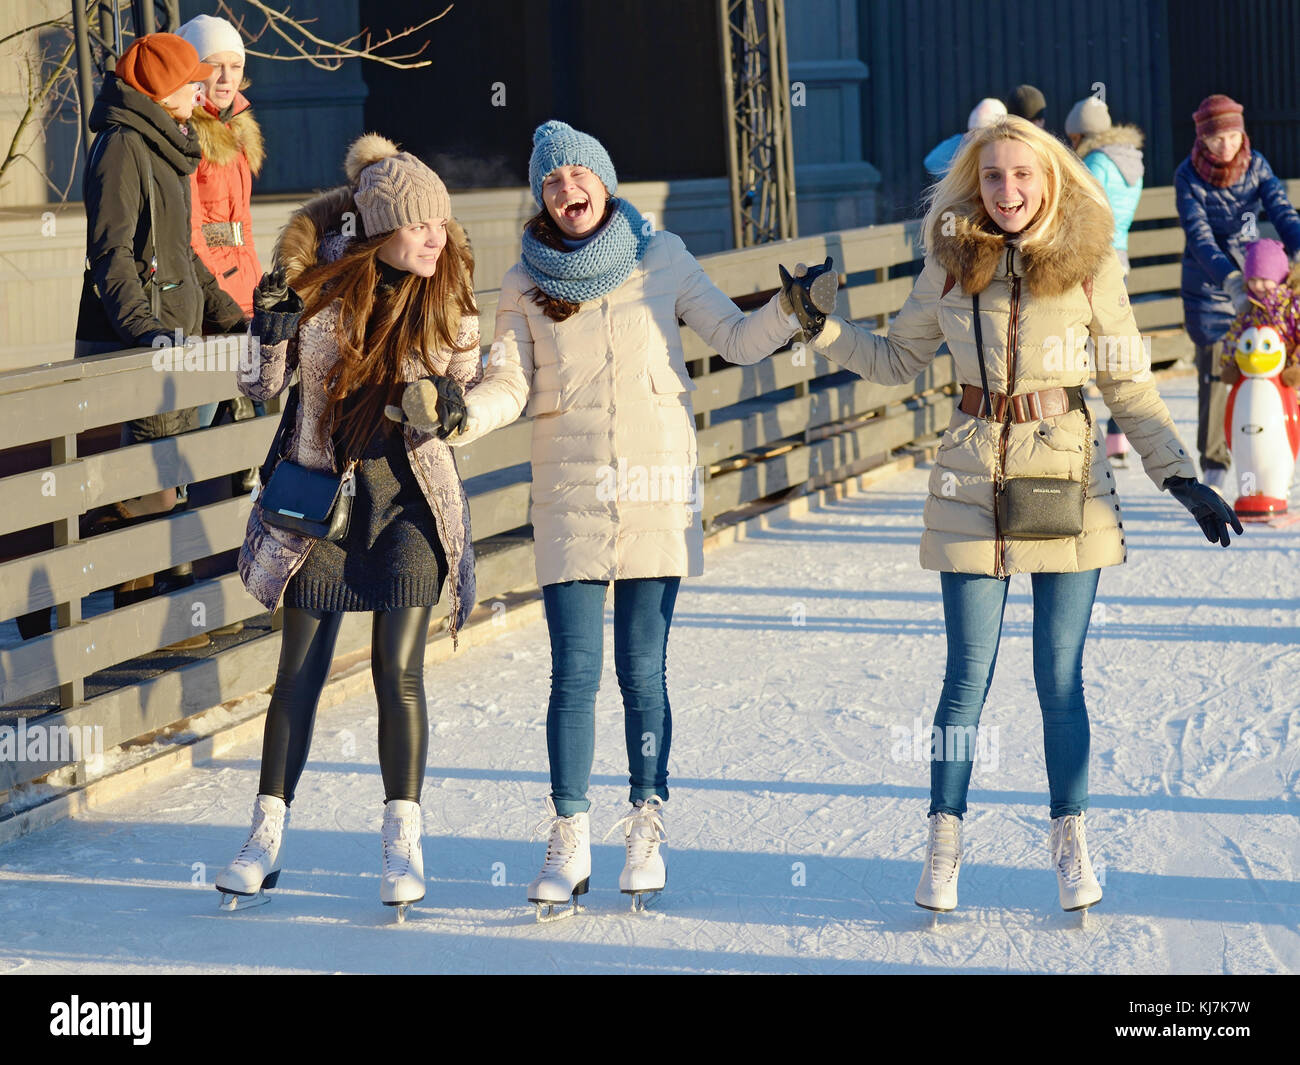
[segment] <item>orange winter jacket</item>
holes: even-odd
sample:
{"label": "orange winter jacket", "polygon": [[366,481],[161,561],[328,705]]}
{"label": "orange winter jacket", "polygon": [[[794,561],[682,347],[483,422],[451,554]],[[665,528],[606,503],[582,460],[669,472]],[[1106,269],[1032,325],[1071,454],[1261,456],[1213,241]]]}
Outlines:
{"label": "orange winter jacket", "polygon": [[252,315],[252,293],[262,274],[253,241],[250,207],[252,177],[258,175],[265,157],[261,129],[251,114],[249,101],[240,93],[236,93],[229,120],[224,123],[210,102],[195,110],[193,119],[203,157],[191,179],[192,246],[225,291],[238,303],[246,315]]}

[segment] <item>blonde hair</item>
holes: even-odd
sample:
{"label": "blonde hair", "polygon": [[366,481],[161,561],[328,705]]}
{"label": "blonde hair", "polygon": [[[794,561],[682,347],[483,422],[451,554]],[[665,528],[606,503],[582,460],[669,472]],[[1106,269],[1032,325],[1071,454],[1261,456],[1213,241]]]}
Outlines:
{"label": "blonde hair", "polygon": [[977,224],[987,222],[996,227],[983,204],[980,179],[980,156],[986,145],[1003,140],[1019,141],[1032,150],[1043,172],[1043,199],[1038,213],[1022,233],[1020,248],[1052,252],[1057,242],[1065,239],[1059,221],[1061,206],[1067,190],[1089,198],[1110,213],[1110,207],[1101,187],[1076,154],[1053,136],[1031,122],[1016,116],[1008,116],[968,134],[946,175],[926,192],[926,212],[922,226],[922,241],[926,252],[933,250],[942,228],[952,214],[967,217]]}

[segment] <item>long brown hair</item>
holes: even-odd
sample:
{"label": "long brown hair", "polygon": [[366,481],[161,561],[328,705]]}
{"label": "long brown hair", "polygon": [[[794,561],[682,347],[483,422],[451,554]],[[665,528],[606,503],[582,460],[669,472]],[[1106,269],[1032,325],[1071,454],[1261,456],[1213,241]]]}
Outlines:
{"label": "long brown hair", "polygon": [[[386,434],[395,426],[384,415],[385,404],[398,404],[405,384],[403,364],[408,355],[416,355],[427,373],[445,374],[452,353],[468,351],[468,346],[456,346],[462,316],[477,314],[472,287],[473,257],[462,229],[448,220],[447,239],[431,278],[407,274],[390,293],[377,293],[380,279],[377,255],[392,233],[354,241],[338,260],[309,267],[293,284],[305,304],[303,323],[337,300],[341,305],[335,331],[340,355],[326,379],[327,405],[323,422],[341,433],[342,461],[358,457],[378,424]],[[338,410],[344,398],[355,392],[361,393],[356,406],[341,418]]]}
{"label": "long brown hair", "polygon": [[[525,224],[525,231],[530,232],[540,243],[562,252],[569,251],[563,234],[545,206]],[[545,316],[556,322],[563,322],[578,312],[582,304],[547,295],[539,286],[534,286],[525,293],[535,305],[541,307]],[[606,209],[596,229],[600,228],[606,224],[614,211],[616,203],[613,197],[607,197]]]}

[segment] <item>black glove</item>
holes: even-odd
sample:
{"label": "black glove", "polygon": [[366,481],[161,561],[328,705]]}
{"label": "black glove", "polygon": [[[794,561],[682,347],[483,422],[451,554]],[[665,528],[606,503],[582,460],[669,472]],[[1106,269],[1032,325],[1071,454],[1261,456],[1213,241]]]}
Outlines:
{"label": "black glove", "polygon": [[1228,533],[1229,523],[1239,536],[1244,531],[1233,509],[1210,487],[1191,478],[1171,477],[1164,481],[1163,487],[1185,506],[1196,520],[1211,543],[1219,542],[1224,548],[1230,545],[1230,538]]}
{"label": "black glove", "polygon": [[[303,308],[301,300],[288,284],[285,268],[277,265],[272,271],[263,275],[253,294],[253,305],[255,310],[285,312]],[[280,306],[287,302],[288,306]]]}
{"label": "black glove", "polygon": [[795,275],[791,275],[783,265],[779,265],[782,301],[795,315],[806,337],[810,338],[819,334],[825,323],[826,316],[834,310],[839,278],[834,271],[832,258],[828,256],[823,264],[810,269],[797,267]]}
{"label": "black glove", "polygon": [[289,339],[296,332],[300,316],[305,308],[302,299],[288,284],[284,267],[278,265],[272,272],[264,274],[253,294],[254,313],[251,332],[258,337],[261,344],[270,346]]}

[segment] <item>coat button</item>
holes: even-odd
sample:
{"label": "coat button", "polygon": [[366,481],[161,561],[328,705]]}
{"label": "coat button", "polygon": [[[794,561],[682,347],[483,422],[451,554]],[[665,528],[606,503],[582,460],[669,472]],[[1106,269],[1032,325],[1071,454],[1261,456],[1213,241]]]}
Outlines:
{"label": "coat button", "polygon": [[1120,508],[1118,504],[1114,504],[1114,508],[1117,512],[1121,509]]}

